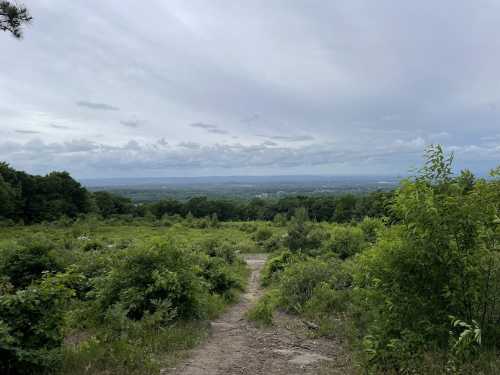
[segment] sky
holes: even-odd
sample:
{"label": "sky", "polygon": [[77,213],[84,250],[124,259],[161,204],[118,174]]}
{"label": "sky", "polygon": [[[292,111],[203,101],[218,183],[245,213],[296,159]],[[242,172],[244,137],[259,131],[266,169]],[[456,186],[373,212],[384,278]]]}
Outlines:
{"label": "sky", "polygon": [[399,175],[421,164],[425,146],[437,142],[456,155],[456,168],[469,168],[481,175],[500,163],[500,0],[443,0],[439,1],[361,0],[224,0],[150,0],[146,2],[122,0],[24,0],[34,19],[20,41],[3,32],[0,36],[0,159],[19,169],[38,174],[65,169],[78,178],[111,177],[323,174],[334,175]]}

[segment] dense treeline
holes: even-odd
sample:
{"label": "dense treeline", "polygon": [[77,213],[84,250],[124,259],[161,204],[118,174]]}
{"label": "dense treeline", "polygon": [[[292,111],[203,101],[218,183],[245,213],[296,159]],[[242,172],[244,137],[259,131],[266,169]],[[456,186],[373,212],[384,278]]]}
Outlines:
{"label": "dense treeline", "polygon": [[141,218],[152,214],[157,220],[167,216],[179,215],[184,217],[191,216],[198,218],[217,216],[221,221],[242,220],[273,220],[277,214],[283,214],[289,218],[297,208],[305,207],[311,218],[318,221],[347,222],[361,219],[366,216],[374,217],[391,216],[388,207],[394,193],[378,191],[363,195],[349,195],[316,197],[312,196],[291,196],[276,200],[269,200],[257,198],[247,201],[237,201],[221,199],[209,199],[205,197],[194,197],[184,202],[173,199],[165,199],[158,202],[146,204],[134,204],[130,199],[104,191],[92,193],[85,189],[66,172],[53,172],[45,176],[34,176],[14,169],[4,163],[0,163],[0,218],[28,224],[57,220],[64,216],[71,218],[90,213],[94,213],[106,218],[118,215],[128,215]]}
{"label": "dense treeline", "polygon": [[21,171],[16,171],[5,163],[0,163],[0,218],[8,219],[30,223],[56,220],[62,216],[75,217],[79,214],[84,214],[91,211],[91,201],[88,192],[66,172],[53,172],[45,176],[33,176]]}
{"label": "dense treeline", "polygon": [[361,219],[366,216],[378,217],[391,215],[388,206],[393,194],[392,192],[381,192],[377,191],[362,196],[348,195],[322,197],[306,196],[291,196],[276,200],[269,200],[256,198],[246,202],[223,200],[211,200],[204,197],[195,197],[183,203],[172,199],[164,200],[149,205],[149,209],[154,216],[159,219],[165,215],[178,215],[185,216],[190,213],[197,218],[209,216],[216,214],[221,221],[238,220],[273,220],[277,214],[286,215],[289,219],[297,208],[306,208],[311,218],[317,221],[347,222]]}

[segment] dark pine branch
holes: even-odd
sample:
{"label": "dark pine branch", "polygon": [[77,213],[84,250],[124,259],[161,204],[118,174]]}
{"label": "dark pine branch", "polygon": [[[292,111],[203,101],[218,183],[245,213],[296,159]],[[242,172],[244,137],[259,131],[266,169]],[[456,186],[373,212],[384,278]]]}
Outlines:
{"label": "dark pine branch", "polygon": [[31,22],[32,18],[27,9],[27,8],[21,5],[15,5],[8,1],[0,1],[0,30],[10,32],[14,37],[18,38],[22,38],[22,26]]}

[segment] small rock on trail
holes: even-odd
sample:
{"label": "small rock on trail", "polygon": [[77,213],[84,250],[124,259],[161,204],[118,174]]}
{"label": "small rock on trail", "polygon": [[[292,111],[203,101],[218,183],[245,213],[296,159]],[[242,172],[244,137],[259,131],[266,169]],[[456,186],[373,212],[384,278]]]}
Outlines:
{"label": "small rock on trail", "polygon": [[251,270],[250,278],[246,293],[242,295],[241,300],[218,319],[211,323],[211,334],[208,340],[198,348],[194,350],[186,362],[171,370],[164,369],[161,374],[184,375],[221,375],[244,374],[252,375],[307,374],[348,374],[352,372],[349,356],[342,349],[341,345],[333,340],[313,339],[307,337],[307,328],[298,320],[283,314],[277,314],[274,326],[267,328],[259,328],[245,319],[245,313],[257,300],[263,292],[260,286],[260,273],[266,261],[266,255],[245,255],[245,260]]}

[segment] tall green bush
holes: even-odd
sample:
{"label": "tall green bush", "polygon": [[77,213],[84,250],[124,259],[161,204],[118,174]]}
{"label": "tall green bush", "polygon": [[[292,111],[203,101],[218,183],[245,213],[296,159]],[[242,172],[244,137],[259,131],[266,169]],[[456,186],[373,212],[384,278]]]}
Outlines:
{"label": "tall green bush", "polygon": [[200,261],[192,251],[180,247],[170,242],[165,243],[157,243],[149,247],[142,247],[126,249],[123,253],[118,254],[112,267],[104,276],[97,278],[94,291],[96,300],[100,310],[104,313],[108,310],[118,305],[126,311],[129,318],[134,319],[141,319],[145,313],[154,313],[160,304],[167,300],[180,318],[201,317],[204,313],[200,303],[203,299],[203,287],[201,279],[197,276]]}
{"label": "tall green bush", "polygon": [[11,284],[16,288],[23,288],[27,286],[32,282],[41,277],[44,271],[61,271],[63,267],[58,260],[55,249],[55,245],[48,237],[41,235],[29,236],[18,241],[7,244],[0,248],[0,276],[6,277]]}
{"label": "tall green bush", "polygon": [[[465,322],[477,321],[484,335],[483,345],[494,345],[499,339],[498,320],[500,305],[497,297],[500,286],[499,240],[500,186],[499,180],[477,180],[468,172],[463,172],[457,177],[452,176],[452,157],[447,157],[439,146],[429,148],[427,155],[427,163],[414,180],[403,181],[396,197],[393,209],[402,224],[385,233],[374,247],[361,255],[356,276],[357,290],[366,304],[366,309],[371,310],[373,318],[365,327],[367,336],[365,343],[369,357],[375,367],[385,370],[389,367],[400,366],[400,362],[416,356],[418,352],[437,348],[446,349],[449,342],[450,314]],[[401,356],[403,351],[410,353],[407,357]]]}
{"label": "tall green bush", "polygon": [[349,226],[339,226],[334,227],[331,234],[331,238],[324,245],[327,251],[337,254],[341,259],[345,259],[354,255],[362,251],[366,245],[364,232],[361,228]]}
{"label": "tall green bush", "polygon": [[290,221],[286,238],[285,237],[285,242],[289,250],[295,253],[314,254],[319,253],[323,242],[328,239],[329,235],[326,231],[310,222],[307,210],[302,207],[297,209],[296,208],[294,215]]}
{"label": "tall green bush", "polygon": [[332,274],[332,267],[328,262],[315,258],[311,258],[306,261],[298,262],[291,264],[283,273],[280,278],[280,303],[286,310],[298,313],[302,312],[305,303],[310,300],[316,287],[321,283],[329,280]]}
{"label": "tall green bush", "polygon": [[26,289],[15,290],[12,286],[5,282],[0,285],[0,374],[39,374],[54,370],[60,363],[60,348],[63,338],[63,320],[66,306],[69,299],[74,295],[73,291],[66,286],[69,275],[53,275],[45,274],[39,282],[30,284]]}

